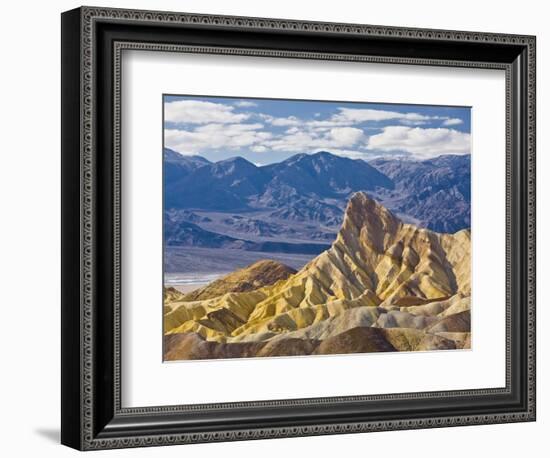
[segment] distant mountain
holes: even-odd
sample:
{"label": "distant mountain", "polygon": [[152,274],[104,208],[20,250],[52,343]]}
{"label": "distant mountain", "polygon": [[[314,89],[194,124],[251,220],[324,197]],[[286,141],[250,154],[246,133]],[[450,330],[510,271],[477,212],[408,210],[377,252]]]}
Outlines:
{"label": "distant mountain", "polygon": [[163,155],[164,179],[167,184],[171,183],[172,181],[181,179],[182,177],[199,168],[210,163],[207,159],[197,155],[183,155],[175,151],[168,148],[164,148]]}
{"label": "distant mountain", "polygon": [[264,173],[268,173],[271,177],[262,194],[252,200],[253,206],[276,208],[271,216],[277,219],[302,222],[309,221],[330,226],[340,226],[345,202],[352,192],[363,190],[368,191],[380,188],[390,190],[394,188],[393,182],[375,168],[363,161],[357,161],[323,151],[315,154],[300,154],[293,156],[282,162],[262,167]]}
{"label": "distant mountain", "polygon": [[341,208],[336,205],[324,203],[323,201],[313,198],[303,197],[305,198],[298,198],[290,199],[286,202],[283,200],[272,202],[273,206],[277,205],[279,208],[271,213],[270,216],[276,219],[299,222],[306,222],[319,223],[328,226],[338,226],[340,225],[343,212]]}
{"label": "distant mountain", "polygon": [[194,223],[198,224],[211,222],[211,219],[207,217],[201,216],[196,213],[189,210],[184,210],[171,209],[167,211],[165,216],[169,219],[171,223],[177,223],[178,221],[182,221]]}
{"label": "distant mountain", "polygon": [[262,170],[244,158],[236,157],[197,168],[190,173],[183,175],[180,179],[165,183],[165,208],[187,208],[229,211],[234,210],[242,210],[247,208],[249,197],[261,193],[269,178]]}
{"label": "distant mountain", "polygon": [[237,239],[236,238],[208,231],[193,223],[181,220],[174,222],[170,220],[165,215],[164,224],[164,241],[166,246],[190,246],[214,248],[233,248],[242,249],[246,248],[246,241]]}
{"label": "distant mountain", "polygon": [[441,232],[455,232],[461,229],[470,227],[471,173],[470,155],[444,155],[436,158],[422,161],[417,161],[398,159],[376,159],[369,163],[394,181],[396,192],[389,194],[381,194],[381,201],[390,209],[410,217],[422,226]]}
{"label": "distant mountain", "polygon": [[173,247],[188,246],[210,248],[243,249],[241,250],[271,253],[304,254],[316,255],[327,249],[329,245],[321,243],[297,243],[270,241],[263,241],[257,242],[238,238],[206,230],[202,228],[198,225],[184,220],[175,220],[170,218],[168,213],[165,212],[164,223],[164,245]]}
{"label": "distant mountain", "polygon": [[455,187],[466,199],[470,200],[470,168],[471,166],[470,155],[445,155],[422,161],[407,160],[401,159],[375,159],[369,163],[389,177],[394,182],[397,189],[412,188],[416,191],[429,189],[434,192],[441,190],[446,190]]}
{"label": "distant mountain", "polygon": [[347,199],[350,193],[359,190],[372,190],[378,187],[393,189],[392,181],[369,164],[341,157],[325,152],[320,152],[312,155],[299,154],[279,163],[258,167],[241,157],[237,157],[195,168],[188,173],[183,173],[180,179],[167,181],[165,191],[166,207],[228,211],[232,211],[262,207],[285,208],[306,198],[320,201],[327,198]]}
{"label": "distant mountain", "polygon": [[393,189],[394,185],[390,179],[368,163],[334,155],[325,151],[312,154],[299,154],[279,163],[266,166],[261,168],[273,178],[267,185],[266,193],[277,191],[283,186],[294,190],[300,195],[313,195],[325,198],[346,196],[355,190],[372,190],[378,187]]}
{"label": "distant mountain", "polygon": [[[470,226],[470,156],[447,155],[424,161],[397,159],[377,159],[369,162],[342,157],[323,151],[313,154],[297,154],[281,162],[259,167],[240,156],[213,163],[199,156],[186,156],[165,148],[165,208],[171,215],[171,234],[165,226],[165,238],[177,244],[210,247],[227,246],[247,248],[247,243],[270,242],[270,237],[279,243],[308,240],[332,241],[337,229],[341,225],[346,202],[354,192],[366,191],[405,221],[440,232],[452,233]],[[178,232],[173,229],[179,221],[182,225]],[[199,228],[214,236],[203,233],[198,237]],[[231,213],[226,218],[218,213]]]}
{"label": "distant mountain", "polygon": [[284,231],[292,233],[292,228],[284,228],[279,224],[265,221],[240,215],[231,215],[231,216],[223,219],[223,223],[231,227],[234,231],[245,234],[264,237],[272,237],[282,233]]}

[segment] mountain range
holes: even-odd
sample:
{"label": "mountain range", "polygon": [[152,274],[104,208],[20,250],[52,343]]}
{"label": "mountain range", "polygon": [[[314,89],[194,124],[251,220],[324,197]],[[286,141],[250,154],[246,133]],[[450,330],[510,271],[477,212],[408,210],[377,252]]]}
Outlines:
{"label": "mountain range", "polygon": [[[168,292],[164,313],[165,355],[166,360],[347,353],[362,352],[435,350],[470,348],[470,231],[465,229],[452,234],[436,232],[403,222],[393,213],[365,193],[359,192],[352,195],[346,206],[342,224],[332,245],[297,272],[273,264],[255,265],[232,274],[191,296],[172,290]],[[278,272],[267,280],[265,272]]]}
{"label": "mountain range", "polygon": [[189,246],[267,251],[280,250],[290,253],[318,254],[326,248],[328,243],[332,242],[341,223],[347,201],[352,194],[364,190],[406,222],[437,231],[451,233],[470,227],[470,156],[444,155],[431,160],[418,161],[399,159],[376,159],[370,162],[342,157],[323,151],[313,154],[297,154],[281,162],[260,167],[239,156],[217,162],[211,162],[201,156],[183,155],[165,147],[164,152],[164,236],[166,246]]}
{"label": "mountain range", "polygon": [[272,240],[254,241],[229,236],[206,230],[202,228],[198,225],[190,222],[177,220],[175,222],[165,215],[164,224],[164,230],[165,238],[171,247],[189,246],[211,248],[240,249],[248,251],[263,252],[269,252],[295,254],[318,254],[328,248],[328,245],[320,243],[296,243]]}
{"label": "mountain range", "polygon": [[470,156],[443,155],[436,158],[422,161],[415,161],[399,159],[375,159],[369,163],[390,178],[395,185],[395,192],[380,195],[380,201],[387,203],[385,197],[391,201],[389,208],[403,215],[408,215],[418,221],[421,225],[440,232],[454,232],[461,229],[470,227],[471,175]]}
{"label": "mountain range", "polygon": [[257,166],[241,157],[235,157],[212,163],[199,156],[183,156],[171,150],[165,148],[165,207],[227,211],[249,210],[260,208],[286,208],[304,200],[313,199],[321,203],[323,199],[338,199],[356,190],[373,190],[377,187],[392,189],[394,185],[392,180],[364,161],[356,161],[331,154],[327,152],[319,152],[313,155],[299,154],[279,163],[262,166]]}

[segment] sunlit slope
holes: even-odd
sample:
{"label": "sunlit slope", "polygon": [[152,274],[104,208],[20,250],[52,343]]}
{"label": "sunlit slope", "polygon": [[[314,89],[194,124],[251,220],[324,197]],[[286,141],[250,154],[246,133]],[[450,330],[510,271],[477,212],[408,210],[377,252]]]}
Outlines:
{"label": "sunlit slope", "polygon": [[285,280],[297,271],[279,262],[268,260],[260,260],[244,268],[231,273],[201,288],[184,295],[181,299],[185,301],[192,301],[210,299],[224,294],[228,292],[244,292],[256,290],[266,285],[270,285],[280,280]]}

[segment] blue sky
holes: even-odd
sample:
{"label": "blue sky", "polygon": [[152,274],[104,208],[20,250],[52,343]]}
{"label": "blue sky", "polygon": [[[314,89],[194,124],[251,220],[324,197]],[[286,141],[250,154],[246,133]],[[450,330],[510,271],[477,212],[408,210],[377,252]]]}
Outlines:
{"label": "blue sky", "polygon": [[368,159],[377,157],[402,156],[421,160],[445,154],[470,154],[471,111],[469,107],[458,107],[347,102],[303,101],[296,100],[164,95],[164,134],[165,146],[183,154],[198,154],[212,161],[216,161],[236,156],[242,156],[254,163],[263,165],[280,161],[299,153],[313,153],[323,150],[346,157]]}

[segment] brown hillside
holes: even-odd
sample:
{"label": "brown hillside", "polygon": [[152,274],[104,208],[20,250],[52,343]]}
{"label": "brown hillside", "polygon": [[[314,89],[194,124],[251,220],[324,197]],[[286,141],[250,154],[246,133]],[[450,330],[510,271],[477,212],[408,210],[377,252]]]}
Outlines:
{"label": "brown hillside", "polygon": [[242,269],[240,269],[214,281],[206,286],[186,294],[178,300],[189,301],[193,301],[209,299],[231,292],[245,292],[255,290],[267,285],[271,285],[280,280],[284,280],[297,271],[281,263],[271,260],[260,260]]}

